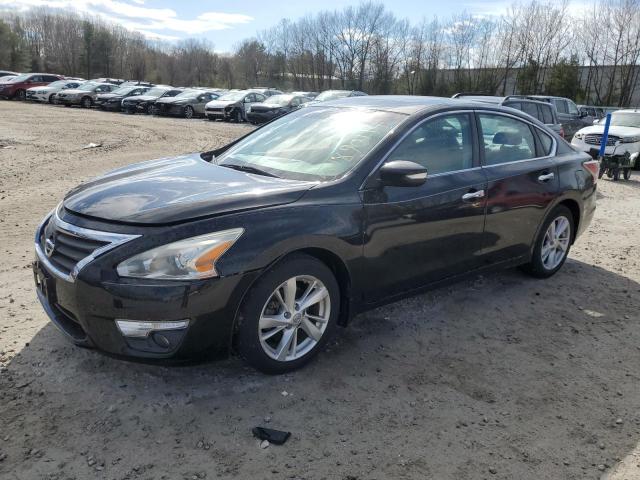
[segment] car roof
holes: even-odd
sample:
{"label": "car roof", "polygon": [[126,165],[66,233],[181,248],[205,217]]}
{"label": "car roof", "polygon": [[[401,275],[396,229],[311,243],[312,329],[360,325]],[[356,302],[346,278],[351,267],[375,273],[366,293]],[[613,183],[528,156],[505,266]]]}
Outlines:
{"label": "car roof", "polygon": [[449,106],[462,106],[466,103],[472,106],[478,103],[466,102],[456,99],[441,97],[398,95],[368,95],[364,96],[349,97],[322,102],[312,106],[356,107],[400,113],[410,115],[430,107]]}

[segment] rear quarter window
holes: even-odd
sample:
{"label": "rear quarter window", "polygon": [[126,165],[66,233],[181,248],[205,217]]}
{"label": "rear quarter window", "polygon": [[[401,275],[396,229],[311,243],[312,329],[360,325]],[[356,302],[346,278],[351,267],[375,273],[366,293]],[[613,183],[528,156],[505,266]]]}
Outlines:
{"label": "rear quarter window", "polygon": [[539,137],[543,155],[546,156],[551,155],[553,147],[553,140],[550,135],[543,131],[537,128],[538,137]]}
{"label": "rear quarter window", "polygon": [[539,119],[544,123],[547,124],[554,124],[556,123],[554,117],[552,109],[550,106],[542,105],[538,105],[538,106],[540,113]]}

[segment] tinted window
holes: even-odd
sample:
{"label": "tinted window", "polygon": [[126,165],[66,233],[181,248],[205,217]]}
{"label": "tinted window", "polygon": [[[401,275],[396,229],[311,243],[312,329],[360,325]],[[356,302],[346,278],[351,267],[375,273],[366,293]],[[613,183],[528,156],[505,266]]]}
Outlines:
{"label": "tinted window", "polygon": [[387,161],[400,160],[406,160],[415,162],[424,166],[430,174],[436,174],[443,173],[471,168],[473,164],[473,144],[471,124],[468,114],[454,114],[440,117],[427,121],[419,126],[403,140],[397,148],[392,152]]}
{"label": "tinted window", "polygon": [[485,165],[495,165],[510,162],[535,158],[535,143],[533,134],[528,124],[511,117],[487,114],[480,114],[479,117],[482,131],[485,157]]}
{"label": "tinted window", "polygon": [[542,105],[538,105],[538,107],[540,114],[539,118],[543,123],[548,124],[554,124],[556,123],[554,119],[552,108],[551,106]]}
{"label": "tinted window", "polygon": [[526,113],[539,120],[541,120],[538,113],[537,106],[536,104],[527,102],[523,102],[522,106],[522,110]]}
{"label": "tinted window", "polygon": [[538,130],[538,134],[540,141],[542,145],[543,154],[546,155],[550,155],[552,150],[553,142],[552,138],[547,134],[541,130]]}
{"label": "tinted window", "polygon": [[31,82],[43,82],[43,77],[39,75],[34,75],[28,80]]}
{"label": "tinted window", "polygon": [[59,78],[55,76],[49,75],[48,75],[44,77],[46,79],[43,81],[52,82],[59,80]]}
{"label": "tinted window", "polygon": [[557,111],[560,113],[569,113],[568,106],[566,101],[561,99],[553,99],[553,102],[556,107]]}

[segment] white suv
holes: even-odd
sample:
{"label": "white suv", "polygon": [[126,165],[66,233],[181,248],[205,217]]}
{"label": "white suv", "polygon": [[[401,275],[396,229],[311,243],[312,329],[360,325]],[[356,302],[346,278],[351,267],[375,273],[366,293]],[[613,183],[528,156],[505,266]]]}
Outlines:
{"label": "white suv", "polygon": [[[632,162],[635,161],[637,166],[639,155],[634,155],[640,153],[640,110],[636,109],[629,109],[627,110],[619,110],[612,113],[611,121],[605,154],[608,155],[623,155],[628,152],[631,156]],[[588,153],[595,149],[599,149],[604,132],[605,124],[604,118],[597,124],[580,129],[574,136],[571,143],[575,147]]]}

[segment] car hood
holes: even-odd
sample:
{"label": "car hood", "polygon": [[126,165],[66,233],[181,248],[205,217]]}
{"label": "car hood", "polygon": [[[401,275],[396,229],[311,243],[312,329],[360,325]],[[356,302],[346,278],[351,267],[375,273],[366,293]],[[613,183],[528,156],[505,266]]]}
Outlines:
{"label": "car hood", "polygon": [[125,97],[124,100],[128,102],[138,102],[151,101],[155,100],[159,98],[158,96],[140,95],[139,96],[135,96]]}
{"label": "car hood", "polygon": [[113,171],[77,187],[68,193],[63,202],[65,209],[77,214],[115,222],[133,224],[165,225],[237,211],[279,205],[296,201],[316,183],[290,180],[246,173],[206,162],[197,153],[177,157],[144,162]]}
{"label": "car hood", "polygon": [[120,98],[118,99],[124,98],[124,96],[119,94],[107,93],[103,93],[105,94],[99,94],[98,93],[97,98],[103,100],[107,100],[115,98]]}
{"label": "car hood", "polygon": [[84,90],[76,89],[67,89],[60,92],[61,93],[62,93],[74,95],[83,94],[91,95],[94,92]]}
{"label": "car hood", "polygon": [[195,101],[195,97],[183,97],[179,98],[175,97],[162,97],[158,99],[157,98],[157,103],[177,103],[182,102],[189,103]]}
{"label": "car hood", "polygon": [[[640,128],[633,127],[617,126],[611,125],[609,129],[609,134],[614,135],[620,137],[627,137],[636,136],[640,135]],[[598,134],[602,135],[604,132],[604,125],[593,125],[581,129],[578,133],[585,134]]]}
{"label": "car hood", "polygon": [[41,86],[37,86],[35,87],[31,87],[26,90],[29,91],[51,91],[55,89],[53,87]]}
{"label": "car hood", "polygon": [[223,108],[230,105],[238,103],[238,101],[222,100],[212,100],[205,105],[205,108]]}

